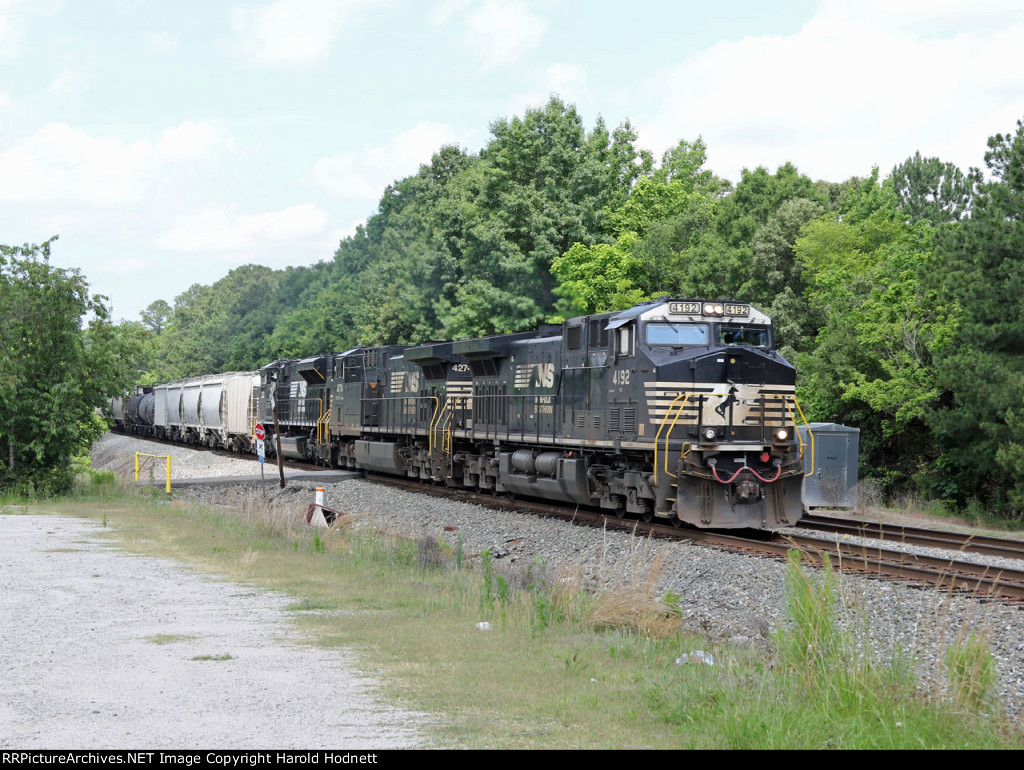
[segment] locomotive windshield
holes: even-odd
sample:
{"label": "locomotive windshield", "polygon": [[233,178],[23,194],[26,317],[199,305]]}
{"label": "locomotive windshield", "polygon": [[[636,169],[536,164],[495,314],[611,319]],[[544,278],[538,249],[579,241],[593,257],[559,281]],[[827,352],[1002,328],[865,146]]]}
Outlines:
{"label": "locomotive windshield", "polygon": [[732,346],[745,346],[763,348],[769,348],[769,340],[768,327],[730,326],[721,326],[720,331],[720,344]]}
{"label": "locomotive windshield", "polygon": [[691,345],[708,345],[709,329],[708,324],[664,323],[647,323],[646,328],[646,343],[653,345],[670,345],[674,346]]}

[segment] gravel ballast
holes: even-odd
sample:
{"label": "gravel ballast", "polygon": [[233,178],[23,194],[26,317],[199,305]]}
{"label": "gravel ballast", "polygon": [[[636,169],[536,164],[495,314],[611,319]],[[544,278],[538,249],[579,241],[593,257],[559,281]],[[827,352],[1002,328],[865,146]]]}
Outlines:
{"label": "gravel ballast", "polygon": [[[314,486],[325,486],[327,505],[358,516],[359,525],[415,537],[461,539],[463,552],[472,558],[489,548],[501,569],[512,571],[521,566],[543,564],[552,570],[581,569],[592,584],[625,579],[626,574],[656,574],[662,590],[679,594],[685,629],[704,635],[709,643],[724,642],[768,648],[771,633],[785,615],[784,564],[774,560],[731,553],[683,541],[652,540],[530,516],[482,508],[477,505],[409,493],[358,479],[329,484],[295,480],[282,490],[269,483],[265,492],[301,513],[312,500]],[[846,625],[859,639],[869,627],[869,644],[883,656],[897,647],[915,656],[926,683],[940,677],[942,655],[946,647],[972,630],[986,632],[997,664],[999,699],[1010,714],[1021,714],[1024,702],[1024,615],[1018,607],[891,581],[842,574],[838,583],[847,612]],[[234,469],[247,461],[174,447],[174,477],[178,478],[220,476],[222,467]],[[203,503],[234,505],[262,494],[259,484],[237,483],[222,487],[185,489],[179,494]],[[93,454],[97,466],[124,470],[126,458],[139,447],[153,448],[154,444],[123,436],[107,435]]]}

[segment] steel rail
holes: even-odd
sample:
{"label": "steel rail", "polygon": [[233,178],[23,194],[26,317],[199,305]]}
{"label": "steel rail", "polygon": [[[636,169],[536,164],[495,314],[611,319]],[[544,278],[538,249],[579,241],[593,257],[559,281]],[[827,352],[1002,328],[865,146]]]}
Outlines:
{"label": "steel rail", "polygon": [[784,559],[791,550],[798,550],[819,565],[827,555],[837,570],[878,577],[902,579],[985,597],[1017,601],[1024,600],[1024,571],[1002,569],[959,560],[953,555],[948,558],[925,556],[885,548],[854,545],[816,537],[766,533],[767,539],[726,534],[712,530],[680,529],[667,524],[614,517],[594,509],[579,506],[575,507],[480,494],[459,488],[429,485],[408,479],[370,474],[366,480],[438,496],[451,497],[502,510],[513,510],[569,520],[574,523],[679,540],[688,540],[733,551]]}
{"label": "steel rail", "polygon": [[867,522],[844,518],[810,514],[804,516],[795,527],[831,533],[837,533],[931,547],[1002,557],[1024,559],[1024,541],[981,535],[931,530],[923,528],[888,524],[880,522]]}
{"label": "steel rail", "polygon": [[[615,517],[597,509],[476,493],[462,488],[433,485],[412,479],[367,473],[366,480],[416,492],[457,499],[497,509],[510,510],[563,519],[579,524],[678,540],[686,540],[741,553],[783,559],[793,550],[798,550],[813,562],[822,564],[827,554],[836,570],[886,578],[897,578],[990,598],[1018,601],[1024,600],[1024,570],[1004,569],[958,560],[955,552],[969,550],[954,533],[943,533],[914,528],[882,526],[875,531],[887,534],[877,547],[850,544],[823,538],[765,532],[761,538],[726,534],[721,531],[679,528],[657,521],[645,523],[637,519]],[[895,531],[924,538],[931,534],[932,543],[946,543],[940,546],[955,553],[949,558],[925,556],[884,548],[884,539],[910,543],[910,538],[896,537]],[[173,442],[135,436],[140,439],[167,445]],[[988,539],[1006,543],[1000,538],[977,538],[962,536],[967,541]],[[811,524],[825,517],[811,516]],[[806,520],[801,520],[797,526],[806,527]],[[843,534],[834,527],[828,531]]]}

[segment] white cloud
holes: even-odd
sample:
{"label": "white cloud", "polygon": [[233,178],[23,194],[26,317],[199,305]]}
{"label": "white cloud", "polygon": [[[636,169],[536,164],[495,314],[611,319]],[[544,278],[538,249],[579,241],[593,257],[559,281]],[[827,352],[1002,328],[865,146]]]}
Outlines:
{"label": "white cloud", "polygon": [[0,58],[15,58],[20,52],[21,44],[25,34],[25,25],[20,15],[18,6],[21,5],[21,0],[0,0]]}
{"label": "white cloud", "polygon": [[539,87],[528,92],[518,94],[506,101],[506,113],[521,114],[528,108],[539,108],[544,106],[552,96],[558,96],[564,101],[578,106],[591,99],[592,95],[589,87],[586,67],[581,64],[556,63],[545,68],[539,74]]}
{"label": "white cloud", "polygon": [[231,24],[235,37],[235,49],[253,66],[301,66],[321,63],[327,59],[331,47],[355,13],[372,0],[277,0],[267,5],[256,8],[246,5],[234,6],[231,11]]}
{"label": "white cloud", "polygon": [[961,0],[872,0],[820,0],[818,12],[822,15],[852,16],[876,26],[904,31],[919,37],[942,36],[946,37],[958,34],[985,34],[995,32],[1021,22],[1021,6],[1019,0],[986,0],[982,3],[966,3]]}
{"label": "white cloud", "polygon": [[152,266],[151,262],[146,259],[138,257],[126,257],[124,258],[103,260],[96,267],[95,273],[99,273],[116,275],[135,274],[139,274],[148,271]]}
{"label": "white cloud", "polygon": [[320,239],[327,234],[329,214],[316,204],[306,203],[278,210],[253,214],[241,214],[229,208],[208,209],[191,224],[171,229],[161,234],[156,241],[159,246],[173,251],[189,253],[219,253],[229,261],[251,261],[254,257],[282,251],[287,255],[297,242]]}
{"label": "white cloud", "polygon": [[561,95],[565,100],[575,102],[590,96],[586,67],[581,64],[556,63],[546,68],[542,75],[542,80],[545,87],[549,92]]}
{"label": "white cloud", "polygon": [[[1024,42],[1024,23],[1000,26],[977,23],[972,31],[922,37],[912,17],[874,2],[851,4],[824,2],[814,17],[795,35],[752,37],[718,44],[649,79],[643,97],[662,99],[658,117],[643,125],[643,143],[659,152],[682,137],[691,140],[702,134],[709,148],[709,166],[720,174],[737,181],[741,167],[774,166],[791,160],[806,174],[838,181],[850,175],[864,175],[877,163],[884,173],[919,149],[925,155],[938,155],[963,167],[980,164],[986,134],[972,137],[970,145],[951,145],[950,137],[968,114],[991,131],[1013,129],[1004,116],[1024,113],[1024,69],[1017,64]],[[956,11],[947,3],[933,13],[924,11],[925,29],[939,30],[945,23],[942,10]]]}
{"label": "white cloud", "polygon": [[231,151],[236,146],[226,127],[219,123],[207,121],[202,122],[186,121],[182,124],[164,129],[155,146],[155,154],[161,161],[178,162],[207,158],[216,150],[221,149]]}
{"label": "white cloud", "polygon": [[148,48],[152,53],[161,54],[167,54],[175,52],[178,48],[180,41],[178,36],[165,32],[159,32],[149,35],[148,40]]}
{"label": "white cloud", "polygon": [[0,186],[0,199],[9,202],[41,201],[54,202],[87,202],[100,205],[122,202],[132,197],[139,190],[153,147],[145,141],[125,142],[118,138],[96,138],[65,124],[49,124],[39,129],[36,133],[0,154],[0,178],[17,181]]}
{"label": "white cloud", "polygon": [[429,18],[432,23],[439,25],[448,22],[471,4],[474,0],[438,0],[429,14]]}
{"label": "white cloud", "polygon": [[522,0],[485,0],[482,4],[470,12],[464,22],[467,34],[466,42],[480,59],[485,70],[513,63],[538,46],[545,33],[546,23],[531,11]]}
{"label": "white cloud", "polygon": [[4,58],[11,59],[16,58],[22,51],[22,45],[26,37],[27,27],[24,16],[29,13],[37,16],[50,17],[54,16],[62,7],[62,0],[35,0],[27,3],[22,0],[0,0],[0,59]]}
{"label": "white cloud", "polygon": [[65,98],[81,90],[85,83],[85,79],[80,70],[70,67],[66,67],[57,74],[50,83],[48,87],[49,92],[61,98]]}
{"label": "white cloud", "polygon": [[145,191],[153,183],[164,180],[182,164],[206,158],[217,148],[231,147],[231,141],[225,130],[217,124],[188,122],[169,128],[154,142],[143,139],[127,141],[117,137],[97,137],[63,123],[48,124],[0,153],[0,178],[9,182],[0,186],[0,201],[12,203],[43,202],[51,204],[74,203],[94,207],[134,205],[145,199]]}
{"label": "white cloud", "polygon": [[341,198],[376,202],[386,186],[397,179],[416,173],[420,164],[428,163],[432,155],[443,145],[456,142],[454,131],[447,125],[421,122],[411,129],[394,137],[383,146],[319,159],[314,166],[313,173],[316,182],[325,190]]}

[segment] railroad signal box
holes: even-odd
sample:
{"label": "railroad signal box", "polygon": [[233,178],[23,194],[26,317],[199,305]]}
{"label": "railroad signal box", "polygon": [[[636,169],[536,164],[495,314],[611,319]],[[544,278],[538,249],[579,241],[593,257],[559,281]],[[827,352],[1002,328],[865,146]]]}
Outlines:
{"label": "railroad signal box", "polygon": [[[801,438],[808,447],[804,457],[803,503],[808,508],[856,508],[858,504],[858,483],[859,429],[832,423],[811,423],[809,427],[813,437],[812,443],[807,426],[799,426]],[[813,442],[813,454],[810,448]]]}

